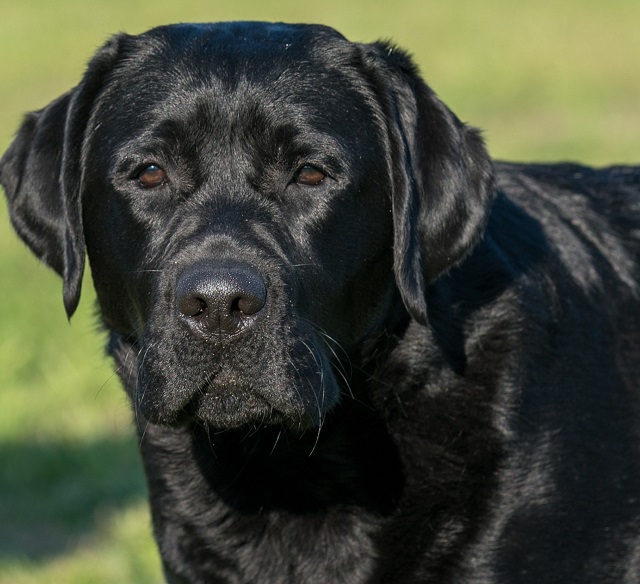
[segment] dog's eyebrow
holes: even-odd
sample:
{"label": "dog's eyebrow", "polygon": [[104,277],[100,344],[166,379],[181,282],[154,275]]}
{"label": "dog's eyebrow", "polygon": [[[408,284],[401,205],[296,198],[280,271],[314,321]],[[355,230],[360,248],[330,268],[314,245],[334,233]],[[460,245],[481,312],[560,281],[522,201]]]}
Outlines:
{"label": "dog's eyebrow", "polygon": [[195,146],[218,140],[219,145],[238,143],[269,158],[276,157],[280,160],[291,159],[314,155],[330,155],[343,158],[349,157],[350,151],[344,140],[325,130],[322,115],[293,115],[283,116],[280,112],[276,114],[248,106],[242,111],[230,115],[217,111],[216,105],[210,105],[207,112],[198,106],[188,114],[181,117],[162,117],[149,124],[140,132],[128,138],[121,147],[122,159],[143,154],[165,153],[175,155],[184,154],[191,144]]}

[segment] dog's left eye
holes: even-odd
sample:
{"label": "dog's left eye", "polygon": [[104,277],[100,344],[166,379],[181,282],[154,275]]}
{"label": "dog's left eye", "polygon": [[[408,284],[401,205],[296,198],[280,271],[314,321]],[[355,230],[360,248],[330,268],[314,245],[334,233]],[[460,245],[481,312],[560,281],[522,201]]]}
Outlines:
{"label": "dog's left eye", "polygon": [[314,166],[308,164],[301,167],[297,172],[294,179],[297,184],[308,186],[318,186],[325,180],[326,176],[324,172]]}
{"label": "dog's left eye", "polygon": [[164,170],[160,167],[154,164],[152,164],[142,169],[136,177],[139,184],[142,188],[149,189],[157,187],[167,182],[168,178]]}

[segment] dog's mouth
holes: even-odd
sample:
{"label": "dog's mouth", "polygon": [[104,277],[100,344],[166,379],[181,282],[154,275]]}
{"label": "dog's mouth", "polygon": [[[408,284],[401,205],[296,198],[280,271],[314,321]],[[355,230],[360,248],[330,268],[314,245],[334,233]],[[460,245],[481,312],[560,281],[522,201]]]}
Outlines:
{"label": "dog's mouth", "polygon": [[138,418],[158,424],[175,427],[193,422],[221,430],[250,426],[282,425],[288,428],[301,431],[321,425],[325,416],[339,400],[340,390],[330,361],[318,348],[313,338],[305,337],[292,341],[293,346],[287,350],[286,343],[272,339],[244,342],[235,347],[232,359],[227,351],[200,347],[192,347],[187,358],[176,356],[185,349],[179,341],[142,343],[139,352],[140,357],[132,399]]}
{"label": "dog's mouth", "polygon": [[318,420],[301,411],[297,419],[293,416],[293,412],[282,412],[252,388],[242,389],[236,393],[227,386],[221,386],[212,383],[195,394],[193,398],[184,409],[177,421],[183,424],[193,421],[220,429],[230,429],[249,425],[260,426],[281,425],[303,429],[318,425]]}
{"label": "dog's mouth", "polygon": [[282,400],[274,400],[272,396],[266,396],[263,388],[243,383],[224,374],[220,374],[203,385],[184,408],[181,418],[182,423],[192,420],[222,429],[235,428],[247,425],[281,425],[302,430],[320,425],[325,412],[319,409],[307,411],[303,403],[287,403]]}
{"label": "dog's mouth", "polygon": [[[135,408],[146,420],[159,424],[173,427],[186,425],[193,422],[221,430],[239,428],[245,426],[261,426],[282,425],[290,429],[302,431],[321,425],[326,414],[333,405],[318,401],[312,405],[299,401],[289,400],[285,402],[279,399],[275,402],[264,396],[260,389],[251,386],[241,387],[210,383],[195,391],[186,403],[176,408],[167,403],[156,403],[146,398],[144,390],[137,389],[135,398]],[[323,391],[326,399],[326,387]]]}

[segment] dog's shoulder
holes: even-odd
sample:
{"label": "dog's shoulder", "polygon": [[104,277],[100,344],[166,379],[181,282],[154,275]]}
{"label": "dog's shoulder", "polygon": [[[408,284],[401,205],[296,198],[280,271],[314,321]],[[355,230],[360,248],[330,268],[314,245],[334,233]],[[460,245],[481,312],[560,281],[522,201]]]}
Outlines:
{"label": "dog's shoulder", "polygon": [[[544,248],[547,253],[539,254],[555,258],[552,266],[546,265],[545,270],[557,271],[578,278],[590,274],[592,281],[606,279],[608,285],[618,283],[630,290],[635,290],[640,280],[640,166],[618,166],[603,168],[594,168],[570,163],[548,164],[520,164],[498,163],[496,167],[497,188],[508,201],[509,210],[504,212],[505,202],[496,204],[494,225],[490,230],[492,236],[503,240],[505,248]],[[513,246],[509,240],[517,240],[520,244]],[[529,223],[529,229],[522,229],[525,223]]]}
{"label": "dog's shoulder", "polygon": [[545,220],[545,213],[555,210],[558,216],[578,222],[586,222],[590,224],[596,219],[610,222],[612,226],[619,222],[621,227],[616,230],[622,235],[622,225],[632,229],[636,226],[640,226],[640,166],[615,166],[596,168],[573,163],[537,164],[521,164],[500,162],[495,164],[497,188],[541,220]]}

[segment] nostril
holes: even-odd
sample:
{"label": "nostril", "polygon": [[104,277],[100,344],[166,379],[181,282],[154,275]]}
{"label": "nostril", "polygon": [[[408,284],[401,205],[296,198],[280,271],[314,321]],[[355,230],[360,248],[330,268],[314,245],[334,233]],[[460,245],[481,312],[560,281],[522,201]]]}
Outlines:
{"label": "nostril", "polygon": [[216,266],[212,267],[206,264],[197,264],[184,271],[179,277],[175,288],[176,308],[178,313],[195,332],[204,332],[231,335],[253,325],[259,312],[265,308],[267,296],[266,287],[260,274],[248,266],[240,264]]}
{"label": "nostril", "polygon": [[264,306],[265,300],[264,296],[260,297],[246,294],[235,299],[233,303],[233,311],[247,316],[251,316],[259,312]]}
{"label": "nostril", "polygon": [[187,294],[178,296],[178,308],[181,314],[187,317],[193,318],[201,316],[207,309],[207,303],[201,298]]}

